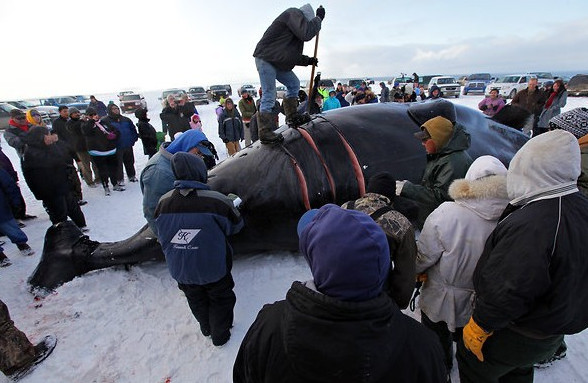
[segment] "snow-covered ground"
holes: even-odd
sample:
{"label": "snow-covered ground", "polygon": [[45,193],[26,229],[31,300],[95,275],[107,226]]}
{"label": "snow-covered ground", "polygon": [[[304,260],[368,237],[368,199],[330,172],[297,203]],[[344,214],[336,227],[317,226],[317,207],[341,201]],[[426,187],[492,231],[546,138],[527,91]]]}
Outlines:
{"label": "snow-covered ground", "polygon": [[[265,304],[283,299],[293,280],[310,280],[310,272],[303,258],[296,253],[282,252],[236,258],[233,269],[237,299],[231,340],[223,347],[214,347],[209,339],[202,336],[183,295],[170,276],[164,263],[146,263],[132,267],[129,272],[120,267],[91,272],[58,288],[55,293],[37,302],[28,291],[27,279],[37,265],[42,251],[44,236],[50,222],[39,201],[35,200],[22,178],[21,186],[30,214],[38,215],[37,219],[29,221],[24,229],[36,254],[30,258],[21,256],[15,246],[7,241],[3,248],[14,265],[0,270],[0,297],[8,306],[15,324],[34,342],[50,332],[58,337],[58,344],[53,354],[30,375],[21,381],[28,383],[42,382],[95,383],[231,382],[233,363],[241,341],[260,308]],[[89,202],[83,207],[92,239],[104,242],[128,238],[144,225],[141,204],[142,197],[138,183],[127,183],[127,190],[105,197],[101,188],[91,189],[84,186],[84,198]],[[536,372],[535,382],[586,382],[588,375],[588,331],[567,338],[568,356],[547,369]],[[221,159],[227,156],[225,147],[217,136],[215,105],[198,106],[205,132],[218,149]],[[161,130],[159,92],[145,92],[154,127]],[[143,154],[142,146],[139,141],[135,146],[136,169],[139,174],[148,159]],[[467,95],[451,101],[475,108],[483,96]],[[588,98],[570,98],[564,110],[588,105]],[[2,147],[20,173],[16,152],[2,140]],[[106,103],[117,98],[114,94],[96,96]],[[455,383],[459,381],[456,363],[452,378]],[[418,318],[418,314],[407,311],[407,314]],[[0,373],[0,383],[7,381]]]}

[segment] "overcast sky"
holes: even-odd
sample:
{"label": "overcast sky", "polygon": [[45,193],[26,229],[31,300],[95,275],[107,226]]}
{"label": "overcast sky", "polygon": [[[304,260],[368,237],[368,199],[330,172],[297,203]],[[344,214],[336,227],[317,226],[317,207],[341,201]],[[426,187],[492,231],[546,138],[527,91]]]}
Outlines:
{"label": "overcast sky", "polygon": [[[291,6],[300,7],[304,2],[273,0],[208,1],[196,0],[52,0],[0,0],[0,32],[4,53],[0,62],[0,99],[15,99],[72,94],[108,93],[126,89],[144,90],[201,85],[207,87],[216,83],[259,82],[252,53],[265,30],[282,11]],[[487,2],[463,0],[373,1],[323,0],[310,4],[315,8],[322,3],[326,10],[318,48],[319,69],[325,77],[334,78],[396,76],[400,73],[439,74],[465,74],[479,71],[494,73],[529,71],[572,71],[588,69],[588,0],[492,0]],[[303,82],[310,78],[310,67],[297,67],[296,72]],[[315,40],[305,43],[305,53],[312,56]]]}

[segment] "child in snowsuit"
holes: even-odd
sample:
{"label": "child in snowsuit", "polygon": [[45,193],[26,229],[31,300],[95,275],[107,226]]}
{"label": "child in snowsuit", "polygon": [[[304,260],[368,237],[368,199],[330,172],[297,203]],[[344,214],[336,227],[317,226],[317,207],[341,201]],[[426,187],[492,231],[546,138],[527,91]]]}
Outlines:
{"label": "child in snowsuit", "polygon": [[170,273],[186,296],[190,308],[194,316],[198,320],[203,336],[212,336],[212,343],[216,346],[221,346],[229,340],[233,319],[233,313],[236,297],[233,291],[234,283],[231,273],[232,263],[232,250],[227,241],[227,236],[235,234],[240,231],[244,224],[239,212],[228,197],[218,192],[210,190],[206,184],[207,178],[207,170],[204,161],[194,153],[178,152],[172,157],[171,166],[176,179],[175,188],[162,196],[154,213],[159,241],[162,247]]}
{"label": "child in snowsuit", "polygon": [[158,142],[157,137],[157,133],[154,127],[149,123],[150,119],[147,116],[147,108],[140,108],[135,111],[135,116],[138,120],[137,126],[140,138],[143,144],[144,154],[149,156],[150,159],[157,151]]}

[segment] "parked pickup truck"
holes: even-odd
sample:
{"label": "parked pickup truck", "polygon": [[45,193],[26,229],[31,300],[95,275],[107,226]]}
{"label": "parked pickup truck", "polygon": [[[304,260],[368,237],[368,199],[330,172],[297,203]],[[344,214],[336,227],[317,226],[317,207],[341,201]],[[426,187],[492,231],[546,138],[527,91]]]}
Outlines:
{"label": "parked pickup truck", "polygon": [[209,99],[213,101],[219,101],[222,96],[222,98],[226,98],[228,97],[228,93],[227,89],[225,85],[212,85],[207,91]]}
{"label": "parked pickup truck", "polygon": [[146,108],[147,106],[146,102],[144,98],[141,94],[135,94],[127,94],[120,96],[120,108],[123,113],[131,113],[135,112],[138,108]]}

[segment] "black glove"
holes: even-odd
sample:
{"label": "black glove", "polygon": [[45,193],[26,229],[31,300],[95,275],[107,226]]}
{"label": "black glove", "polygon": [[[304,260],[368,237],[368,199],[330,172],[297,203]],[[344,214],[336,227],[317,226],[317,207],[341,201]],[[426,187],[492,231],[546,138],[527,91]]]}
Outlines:
{"label": "black glove", "polygon": [[318,59],[315,57],[308,57],[307,62],[307,66],[311,65],[318,66]]}
{"label": "black glove", "polygon": [[488,106],[485,104],[481,106],[480,109],[480,110],[484,111],[488,109]]}
{"label": "black glove", "polygon": [[221,140],[224,142],[222,143],[226,143],[225,144],[229,142],[229,141],[230,140],[226,139]]}
{"label": "black glove", "polygon": [[316,14],[316,16],[320,18],[322,20],[324,20],[325,14],[325,8],[322,7],[322,5],[317,9]]}

